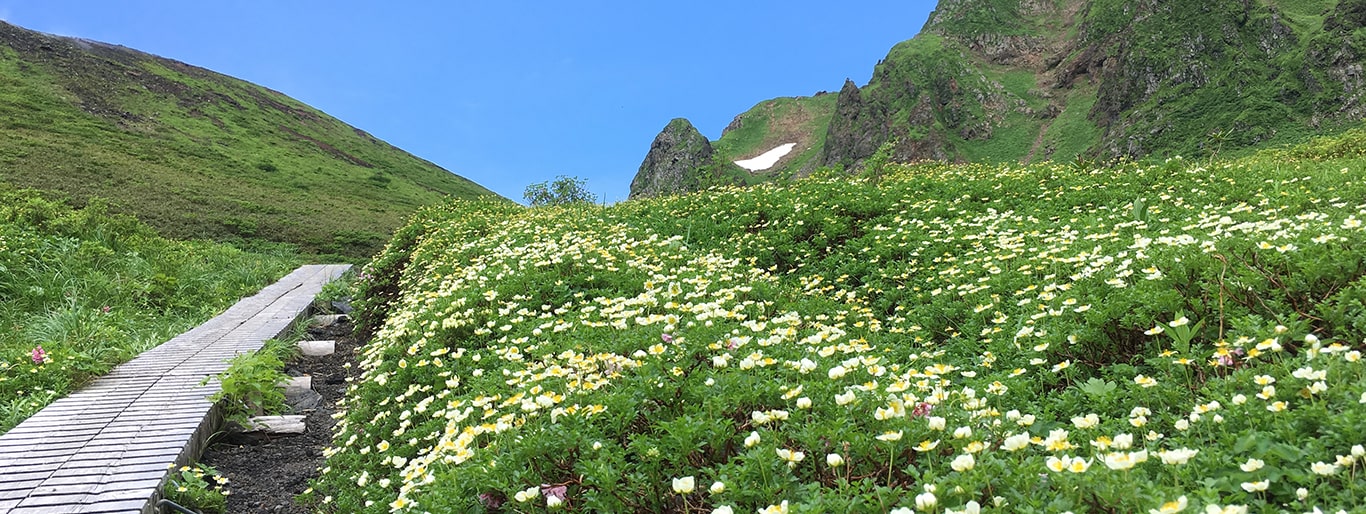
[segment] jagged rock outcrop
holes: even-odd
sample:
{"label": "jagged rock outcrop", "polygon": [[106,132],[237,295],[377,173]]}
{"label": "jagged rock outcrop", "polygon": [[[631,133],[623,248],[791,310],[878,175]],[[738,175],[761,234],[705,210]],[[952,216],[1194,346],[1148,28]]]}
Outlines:
{"label": "jagged rock outcrop", "polygon": [[696,190],[701,184],[700,175],[702,169],[711,163],[714,150],[711,144],[687,119],[677,118],[672,120],[654,140],[630,186],[629,199],[665,195]]}

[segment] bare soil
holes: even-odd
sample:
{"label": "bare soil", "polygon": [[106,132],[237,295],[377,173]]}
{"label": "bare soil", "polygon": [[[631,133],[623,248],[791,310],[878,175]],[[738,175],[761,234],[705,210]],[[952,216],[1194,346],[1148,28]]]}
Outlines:
{"label": "bare soil", "polygon": [[[312,375],[312,388],[322,395],[322,400],[318,407],[298,414],[306,414],[307,433],[294,436],[277,436],[255,444],[236,444],[215,441],[205,452],[200,461],[215,469],[230,480],[230,494],[227,499],[227,512],[231,514],[292,513],[306,514],[312,511],[308,506],[297,503],[295,497],[309,487],[309,481],[317,476],[323,464],[322,450],[330,444],[335,420],[331,417],[347,386],[346,377],[356,374],[355,361],[356,342],[351,323],[344,322],[328,327],[309,330],[309,337],[316,340],[336,340],[336,353],[322,357],[299,357],[286,366],[286,373],[292,376]],[[353,367],[344,367],[349,362]]]}

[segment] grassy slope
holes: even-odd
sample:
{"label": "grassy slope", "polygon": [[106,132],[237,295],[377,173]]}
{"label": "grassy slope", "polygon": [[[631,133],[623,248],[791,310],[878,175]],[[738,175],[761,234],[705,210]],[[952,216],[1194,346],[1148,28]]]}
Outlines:
{"label": "grassy slope", "polygon": [[[151,228],[128,216],[111,215],[97,204],[77,211],[27,190],[14,191],[0,183],[0,299],[0,433],[7,430],[42,407],[117,364],[192,327],[285,274],[299,262],[295,255],[249,253],[221,244],[171,241],[156,235]],[[39,346],[46,354],[46,362],[34,363],[34,351]]]}
{"label": "grassy slope", "polygon": [[480,186],[389,145],[282,94],[202,69],[118,47],[42,35],[0,23],[0,135],[0,179],[15,185],[63,192],[81,203],[92,197],[108,198],[115,211],[134,214],[168,236],[236,240],[265,240],[292,243],[311,253],[339,253],[356,260],[372,254],[413,209],[452,196],[461,198],[493,194]]}
{"label": "grassy slope", "polygon": [[727,162],[755,157],[782,144],[793,143],[799,144],[773,168],[757,173],[751,173],[741,169],[739,178],[745,183],[752,184],[776,177],[791,178],[801,171],[813,169],[818,165],[827,130],[837,98],[836,94],[823,94],[810,97],[785,97],[763,101],[739,116],[741,126],[724,134],[714,145],[717,159]]}
{"label": "grassy slope", "polygon": [[[1360,359],[1366,330],[1366,182],[1360,181],[1364,132],[1212,164],[1180,160],[1103,168],[926,164],[901,168],[877,183],[811,180],[590,207],[531,209],[461,202],[425,211],[366,269],[364,318],[379,334],[363,352],[363,379],[352,385],[327,468],[315,486],[327,512],[379,509],[481,512],[494,505],[539,512],[559,484],[568,508],[578,511],[704,511],[726,504],[743,513],[790,501],[791,512],[882,512],[919,502],[931,484],[939,507],[963,511],[971,500],[994,512],[1129,512],[1236,504],[1260,511],[1354,508],[1365,485],[1361,458],[1349,458],[1366,427],[1366,364]],[[724,482],[723,492],[705,492],[712,481]]]}

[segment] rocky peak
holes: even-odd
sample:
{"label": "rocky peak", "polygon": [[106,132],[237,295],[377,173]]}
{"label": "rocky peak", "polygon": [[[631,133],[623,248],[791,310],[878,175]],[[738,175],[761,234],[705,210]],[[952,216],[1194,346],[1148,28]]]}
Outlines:
{"label": "rocky peak", "polygon": [[704,136],[685,118],[675,118],[657,135],[630,186],[629,199],[658,196],[696,190],[700,182],[698,174],[700,169],[711,163],[714,150],[708,139]]}

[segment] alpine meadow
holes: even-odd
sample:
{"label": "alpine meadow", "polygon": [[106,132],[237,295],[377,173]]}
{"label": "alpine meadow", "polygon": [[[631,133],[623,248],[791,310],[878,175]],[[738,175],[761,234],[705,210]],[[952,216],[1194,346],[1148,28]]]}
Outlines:
{"label": "alpine meadow", "polygon": [[589,512],[1200,512],[1327,511],[1356,508],[1363,490],[1366,376],[1360,348],[1366,332],[1366,184],[1359,181],[1364,133],[1356,132],[1234,160],[1121,162],[1112,166],[892,164],[879,180],[814,177],[783,185],[727,188],[601,207],[584,204],[527,209],[489,202],[458,201],[421,211],[360,274],[363,329],[374,332],[312,498],[324,511],[467,512],[567,510]]}
{"label": "alpine meadow", "polygon": [[[201,323],[307,262],[353,261],[297,295],[306,315],[262,313],[293,327],[238,358],[250,372],[205,371],[191,379],[272,398],[213,407],[238,423],[176,458],[168,481],[158,461],[148,489],[206,512],[255,511],[387,514],[585,512],[725,514],[916,513],[1361,513],[1366,505],[1366,0],[1163,2],[1156,0],[939,0],[918,35],[891,47],[862,86],[847,78],[838,90],[758,101],[711,141],[685,117],[668,121],[630,180],[629,200],[609,204],[573,172],[526,186],[524,206],[274,90],[129,48],[0,25],[0,435],[38,432],[23,420],[120,364]],[[227,440],[228,431],[263,431],[248,416],[284,413],[284,381],[315,396],[287,424],[308,434]],[[488,108],[522,124],[556,119],[556,111],[520,118],[435,79],[446,101],[471,116]],[[59,496],[0,483],[0,512]],[[508,78],[469,71],[467,80],[521,93],[522,69]],[[577,95],[526,60],[527,76]],[[605,114],[579,128],[586,134],[623,121]],[[453,129],[451,146],[478,147],[483,140]],[[193,414],[186,431],[223,426]],[[522,133],[496,138],[556,147]],[[556,54],[543,61],[599,70]],[[77,496],[99,502],[104,481]],[[422,73],[454,65],[434,59]]]}

